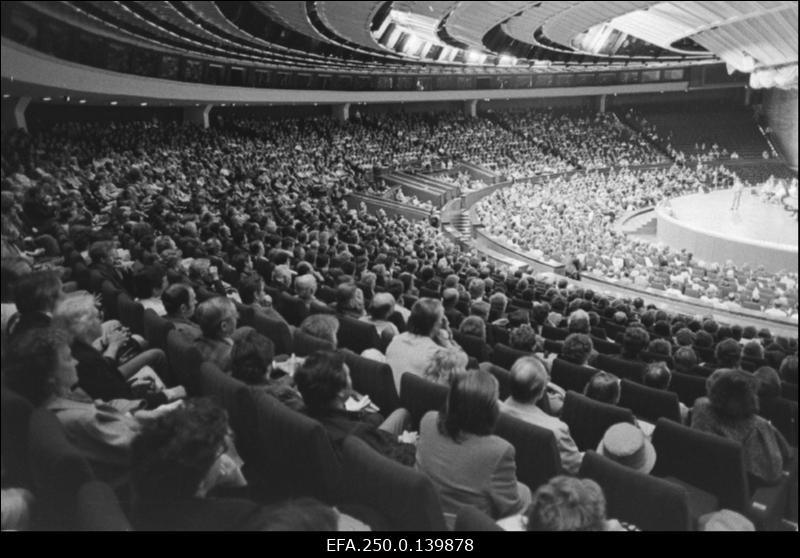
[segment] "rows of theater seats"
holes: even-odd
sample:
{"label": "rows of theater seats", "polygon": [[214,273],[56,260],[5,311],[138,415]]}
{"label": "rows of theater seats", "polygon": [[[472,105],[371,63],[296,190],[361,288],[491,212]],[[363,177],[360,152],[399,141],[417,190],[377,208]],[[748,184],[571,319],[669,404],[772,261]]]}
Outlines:
{"label": "rows of theater seats", "polygon": [[[748,515],[760,529],[778,529],[793,490],[796,507],[796,458],[778,485],[750,492],[741,444],[680,425],[678,400],[690,405],[705,392],[705,378],[714,368],[699,368],[697,376],[675,373],[671,393],[641,386],[641,366],[615,357],[621,346],[605,339],[619,335],[611,322],[603,322],[603,330],[595,329],[595,347],[601,354],[595,366],[623,377],[620,406],[605,405],[579,394],[593,371],[556,358],[552,370],[553,381],[568,390],[561,414],[580,450],[588,452],[579,475],[595,479],[605,490],[609,516],[635,524],[645,530],[691,530],[700,514],[725,507]],[[433,484],[421,473],[387,459],[353,438],[346,441],[340,462],[324,429],[317,421],[285,407],[265,393],[233,379],[208,362],[163,319],[89,273],[88,288],[101,293],[105,319],[116,319],[167,353],[174,383],[184,385],[190,396],[212,396],[227,409],[253,493],[260,501],[278,501],[289,497],[312,496],[331,504],[365,506],[374,510],[373,523],[378,529],[439,530],[445,528],[441,509]],[[6,468],[27,474],[41,505],[41,525],[47,528],[130,529],[123,510],[126,497],[95,481],[90,466],[66,439],[58,421],[46,411],[32,409],[23,399],[3,390],[3,456],[17,455],[17,462],[6,462]],[[386,415],[401,405],[410,411],[414,429],[426,411],[442,408],[448,389],[408,373],[403,376],[398,397],[389,366],[346,352],[355,390],[368,395]],[[518,479],[534,490],[559,472],[559,455],[551,432],[503,414],[495,432],[515,446]],[[656,423],[652,439],[659,458],[652,475],[642,475],[593,453],[608,426],[637,418]],[[276,343],[276,353],[303,356],[331,345],[240,306],[240,325],[250,325]],[[499,380],[501,400],[508,396],[511,364],[526,353],[506,346],[508,331],[491,325],[493,345],[490,355],[491,371]],[[368,347],[380,348],[374,326],[340,316],[339,347],[359,352]],[[797,445],[797,386],[786,385],[784,395],[794,396],[769,417],[793,445]],[[458,529],[492,528],[495,523],[475,510],[466,510],[456,523]],[[558,353],[567,330],[543,326],[547,352]],[[482,340],[458,334],[457,339],[470,355],[486,355]],[[82,271],[73,269],[74,279],[83,287]],[[409,296],[404,302],[410,307],[416,299]]]}
{"label": "rows of theater seats", "polygon": [[[671,134],[673,148],[683,152],[688,156],[705,154],[716,144],[732,153],[737,153],[741,159],[760,158],[765,150],[769,153],[769,146],[758,131],[751,113],[745,110],[710,110],[688,112],[684,109],[669,111],[639,108],[638,112],[645,117],[650,124],[655,126],[660,136],[664,138]],[[705,143],[705,149],[701,148]]]}

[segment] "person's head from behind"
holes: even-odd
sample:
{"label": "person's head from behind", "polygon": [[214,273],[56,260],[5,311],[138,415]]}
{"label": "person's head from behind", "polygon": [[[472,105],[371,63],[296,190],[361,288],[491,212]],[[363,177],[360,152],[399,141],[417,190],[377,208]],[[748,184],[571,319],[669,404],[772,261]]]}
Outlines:
{"label": "person's head from behind", "polygon": [[43,312],[52,313],[63,294],[62,283],[57,273],[53,271],[36,271],[19,277],[14,288],[14,296],[17,309],[21,314],[32,312]]}
{"label": "person's head from behind", "polygon": [[194,315],[197,304],[197,299],[193,288],[189,285],[182,283],[174,283],[167,287],[161,296],[161,300],[167,313],[168,317],[187,319]]}
{"label": "person's head from behind", "polygon": [[442,295],[442,301],[443,305],[446,309],[450,309],[455,307],[458,302],[459,298],[459,291],[455,288],[444,288]]}
{"label": "person's head from behind", "polygon": [[363,291],[353,284],[344,283],[338,286],[336,292],[336,307],[339,313],[361,317],[364,312],[364,300]]}
{"label": "person's head from behind", "polygon": [[621,394],[621,383],[619,378],[615,375],[603,371],[599,371],[592,376],[584,389],[584,395],[594,400],[612,405],[616,405],[619,401]]}
{"label": "person's head from behind", "polygon": [[142,269],[136,277],[136,288],[138,298],[142,299],[157,298],[161,296],[167,285],[166,269],[159,264],[153,264]]}
{"label": "person's head from behind", "polygon": [[695,335],[690,329],[686,328],[680,328],[675,334],[675,340],[676,344],[680,347],[691,347],[695,340]]}
{"label": "person's head from behind", "polygon": [[711,334],[704,330],[699,330],[695,335],[695,339],[694,346],[701,348],[709,348],[713,347],[714,342],[714,338]]}
{"label": "person's head from behind", "polygon": [[580,365],[585,365],[588,361],[594,349],[592,340],[590,336],[582,333],[571,333],[564,341],[562,350],[558,358]]}
{"label": "person's head from behind", "polygon": [[271,340],[254,330],[249,330],[245,336],[236,340],[231,350],[231,371],[233,377],[247,384],[258,384],[262,383],[274,357],[274,345]]}
{"label": "person's head from behind", "polygon": [[664,339],[658,338],[654,339],[648,344],[647,351],[652,354],[667,358],[671,357],[672,350],[672,346],[668,340]]}
{"label": "person's head from behind", "polygon": [[330,409],[342,408],[352,386],[348,369],[345,363],[343,354],[332,351],[316,351],[307,357],[303,363],[295,372],[294,379],[297,387],[300,392],[307,407],[311,413],[324,411]]}
{"label": "person's head from behind", "polygon": [[691,347],[679,347],[673,356],[673,359],[675,367],[675,371],[683,373],[690,373],[693,368],[697,365],[698,361],[697,357],[694,351]]}
{"label": "person's head from behind", "polygon": [[457,374],[452,378],[447,398],[445,411],[439,417],[438,427],[440,432],[456,441],[460,441],[463,434],[488,435],[492,433],[500,413],[498,397],[499,389],[497,380],[488,372],[476,369]]}
{"label": "person's head from behind", "polygon": [[230,338],[237,327],[238,313],[235,303],[230,299],[223,296],[216,296],[204,301],[197,306],[195,318],[202,331],[204,338],[221,340]]}
{"label": "person's head from behind", "polygon": [[488,302],[481,300],[475,300],[470,305],[470,315],[476,316],[488,322],[491,308]]}
{"label": "person's head from behind", "polygon": [[751,340],[746,343],[742,348],[742,356],[751,359],[756,360],[760,360],[764,358],[764,349],[760,342],[755,340]]}
{"label": "person's head from behind", "polygon": [[374,320],[383,321],[387,320],[394,311],[396,301],[390,293],[376,293],[370,303],[369,312],[370,317]]}
{"label": "person's head from behind", "polygon": [[64,330],[53,327],[46,328],[34,328],[23,332],[3,346],[3,372],[6,385],[27,399],[35,406],[39,406],[52,396],[66,395],[78,384],[77,362],[72,356],[69,344],[69,336]]}
{"label": "person's head from behind", "polygon": [[226,412],[208,399],[188,400],[184,406],[143,425],[142,432],[133,440],[131,455],[131,482],[136,500],[153,502],[204,497],[216,487],[229,486],[245,486],[247,483],[241,471],[243,463],[237,452]]}
{"label": "person's head from behind", "polygon": [[726,369],[719,369],[707,380],[708,396],[712,408],[721,416],[727,419],[733,420],[749,418],[759,411],[759,404],[757,394],[757,379],[746,372],[740,370]]}
{"label": "person's head from behind", "polygon": [[779,369],[779,375],[782,381],[796,385],[798,382],[798,359],[797,355],[788,355],[781,361]]}
{"label": "person's head from behind", "polygon": [[468,357],[463,351],[453,348],[441,348],[436,350],[428,365],[423,372],[423,377],[433,382],[449,386],[454,375],[465,372],[468,364]]}
{"label": "person's head from behind", "polygon": [[534,330],[529,324],[523,324],[510,331],[509,335],[509,344],[514,349],[529,352],[536,350],[537,338]]}
{"label": "person's head from behind", "polygon": [[473,278],[468,285],[468,291],[472,300],[479,300],[484,296],[485,292],[485,282],[481,279],[477,278]]}
{"label": "person's head from behind", "polygon": [[333,348],[336,348],[338,341],[339,320],[334,316],[329,314],[312,314],[303,320],[300,326],[300,330],[304,333],[311,336],[328,342],[332,344]]}
{"label": "person's head from behind", "polygon": [[666,390],[669,386],[672,378],[671,373],[665,362],[654,362],[649,364],[645,370],[643,377],[643,384],[646,386],[661,390]]}
{"label": "person's head from behind", "polygon": [[761,398],[770,399],[775,399],[781,396],[781,381],[777,371],[773,368],[768,366],[761,366],[753,374],[758,381],[757,395]]}
{"label": "person's head from behind", "polygon": [[295,290],[298,297],[302,300],[307,300],[313,298],[317,289],[317,281],[313,274],[306,274],[296,278],[295,283]]}
{"label": "person's head from behind", "polygon": [[433,338],[437,336],[442,325],[444,314],[444,308],[439,300],[430,298],[421,298],[412,306],[411,313],[407,322],[407,329],[409,333],[420,336],[425,336]]}
{"label": "person's head from behind", "polygon": [[605,497],[599,485],[594,480],[563,476],[556,476],[536,490],[532,498],[527,527],[528,531],[601,531],[605,530],[606,510]]}
{"label": "person's head from behind", "polygon": [[534,404],[540,400],[544,395],[550,378],[546,368],[540,359],[531,356],[518,358],[510,369],[511,376],[510,393],[512,398],[519,403],[525,403]]}
{"label": "person's head from behind", "polygon": [[590,334],[591,328],[589,314],[583,310],[576,310],[569,315],[567,326],[570,333]]}
{"label": "person's head from behind", "polygon": [[622,347],[622,356],[629,358],[634,358],[649,345],[649,334],[644,328],[635,326],[627,327],[624,333]]}
{"label": "person's head from behind", "polygon": [[64,330],[74,339],[90,344],[102,335],[102,327],[101,314],[97,307],[94,297],[90,294],[83,292],[70,295],[60,299],[53,315],[53,325]]}
{"label": "person's head from behind", "polygon": [[304,532],[337,531],[339,523],[339,515],[335,509],[322,503],[316,499],[304,497],[287,501],[273,506],[261,516],[261,526],[260,531],[269,532],[295,532],[300,531]]}
{"label": "person's head from behind", "polygon": [[717,366],[721,368],[738,368],[741,363],[741,345],[734,340],[729,338],[718,343],[715,349],[715,355]]}
{"label": "person's head from behind", "polygon": [[479,338],[485,342],[487,337],[486,328],[486,322],[478,316],[468,316],[462,320],[459,326],[459,332],[463,334]]}
{"label": "person's head from behind", "polygon": [[504,314],[506,310],[508,302],[506,295],[500,292],[492,294],[489,300],[490,308],[490,314],[492,317],[497,316],[498,318]]}

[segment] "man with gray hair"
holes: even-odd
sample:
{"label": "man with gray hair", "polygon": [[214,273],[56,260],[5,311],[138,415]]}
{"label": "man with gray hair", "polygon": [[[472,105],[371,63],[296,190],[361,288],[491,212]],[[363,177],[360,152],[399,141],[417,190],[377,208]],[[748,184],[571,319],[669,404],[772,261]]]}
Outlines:
{"label": "man with gray hair", "polygon": [[590,334],[591,332],[590,318],[587,312],[579,309],[570,314],[568,320],[568,329],[570,333],[575,333]]}
{"label": "man with gray hair", "polygon": [[296,278],[295,283],[295,291],[298,298],[304,303],[306,307],[310,309],[313,305],[317,304],[325,306],[323,302],[316,298],[315,294],[318,286],[316,278],[311,274],[305,274]]}
{"label": "man with gray hair", "polygon": [[485,293],[485,284],[484,280],[477,278],[473,278],[468,285],[468,291],[472,301],[479,301],[483,300]]}
{"label": "man with gray hair", "polygon": [[578,473],[583,457],[583,453],[579,451],[569,432],[569,427],[559,419],[549,415],[536,405],[546,394],[550,378],[544,363],[538,357],[520,357],[511,368],[511,376],[510,397],[500,405],[502,411],[531,424],[550,430],[554,434],[561,459],[562,468],[568,473],[574,475]]}

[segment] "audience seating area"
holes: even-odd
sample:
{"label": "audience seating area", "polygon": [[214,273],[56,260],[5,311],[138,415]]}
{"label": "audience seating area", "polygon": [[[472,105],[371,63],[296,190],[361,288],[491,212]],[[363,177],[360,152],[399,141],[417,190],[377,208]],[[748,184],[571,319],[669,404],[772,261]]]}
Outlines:
{"label": "audience seating area", "polygon": [[[52,214],[43,216],[35,229],[51,236],[61,250],[63,279],[100,297],[104,319],[116,319],[167,355],[166,385],[184,385],[190,397],[210,397],[227,411],[250,485],[250,496],[265,503],[308,495],[345,510],[369,509],[376,528],[391,530],[443,530],[446,523],[435,487],[423,473],[385,458],[351,435],[337,448],[322,423],[281,403],[278,399],[231,376],[210,361],[168,321],[138,300],[135,289],[115,286],[85,259],[95,228],[121,240],[120,247],[136,254],[126,265],[145,269],[162,259],[179,269],[181,257],[213,260],[228,281],[196,279],[198,300],[225,294],[236,300],[239,326],[247,326],[271,340],[277,360],[333,349],[343,352],[355,390],[370,397],[384,417],[402,406],[409,411],[414,431],[425,412],[444,409],[449,387],[406,371],[396,392],[392,366],[381,360],[388,344],[374,322],[344,314],[337,301],[340,279],[361,287],[366,309],[377,294],[400,292],[395,301],[410,309],[421,298],[443,298],[445,285],[458,291],[458,303],[444,310],[481,317],[484,306],[492,306],[492,320],[483,315],[485,338],[454,329],[452,337],[471,358],[470,367],[480,366],[497,378],[501,400],[511,395],[512,367],[520,357],[535,356],[546,362],[551,381],[565,391],[560,417],[585,456],[579,475],[597,480],[606,495],[609,515],[645,530],[694,530],[699,516],[722,507],[741,512],[763,530],[785,529],[785,519],[797,522],[797,384],[783,377],[779,396],[762,399],[760,412],[785,435],[795,453],[778,484],[758,486],[746,474],[742,444],[683,425],[680,403],[690,408],[707,393],[707,378],[723,365],[714,349],[731,338],[743,345],[753,339],[764,356],[742,360],[742,368],[751,373],[765,365],[778,370],[786,359],[797,355],[797,339],[646,306],[643,301],[607,296],[547,276],[506,269],[459,248],[433,226],[342,207],[343,193],[350,188],[373,188],[358,165],[377,165],[392,148],[405,148],[398,156],[439,162],[437,141],[465,160],[481,163],[480,144],[494,137],[517,148],[525,142],[489,119],[473,129],[460,118],[423,119],[409,116],[401,125],[408,134],[436,131],[431,145],[387,136],[388,121],[367,119],[352,126],[355,148],[374,147],[359,161],[341,147],[343,131],[328,122],[311,124],[301,133],[289,122],[285,136],[266,136],[264,123],[238,123],[238,132],[193,132],[164,129],[148,140],[138,124],[125,128],[147,145],[186,145],[199,138],[198,160],[219,152],[220,166],[192,170],[177,148],[162,157],[135,167],[131,191],[121,194],[109,178],[126,181],[111,150],[106,160],[83,161],[95,144],[61,152],[57,141],[77,132],[66,125],[59,135],[38,137],[44,158],[38,180],[50,186],[56,183],[51,172],[77,153],[93,189],[84,204],[63,202],[58,214],[75,221],[67,234]],[[51,413],[37,408],[4,387],[2,393],[4,481],[31,488],[37,499],[36,529],[130,530],[126,487],[103,484]],[[534,491],[562,471],[557,438],[548,430],[502,413],[493,432],[515,447],[517,479]],[[651,476],[627,469],[595,453],[608,427],[620,423],[653,425],[652,442],[659,456]],[[310,154],[291,170],[281,159],[310,137],[337,154],[322,173]],[[618,404],[603,403],[585,394],[586,385],[599,370],[620,378]],[[321,313],[335,315],[339,326],[335,345],[299,329],[308,316]],[[240,278],[260,275],[272,300],[270,309],[242,302]],[[582,310],[590,323],[579,331],[593,344],[584,364],[574,362],[569,338],[577,332],[568,318]],[[631,352],[627,334],[632,327],[644,330],[648,339],[666,341],[672,356],[662,358],[646,347]],[[455,517],[455,529],[493,530],[497,525],[475,509],[464,508]],[[669,386],[662,390],[645,385],[645,374],[651,362],[664,362],[672,374]],[[677,331],[690,329],[696,364],[679,369]],[[317,298],[309,306],[300,298],[297,277],[315,276]],[[9,158],[3,174],[25,183],[23,158]],[[226,140],[242,140],[247,157],[224,152]],[[404,330],[407,322],[397,307],[386,320]],[[277,159],[255,154],[273,144],[281,143]],[[519,320],[532,330],[534,339],[520,342]],[[108,223],[75,217],[84,212],[109,216]],[[121,152],[134,153],[135,141],[118,140]],[[641,146],[641,157],[660,159],[658,152]],[[290,275],[288,286],[275,283],[282,270]],[[196,199],[180,199],[194,188],[204,195]],[[263,191],[274,193],[268,216]],[[27,153],[15,143],[3,151]],[[227,204],[228,187],[236,190],[235,200]],[[452,136],[468,130],[463,145]],[[247,259],[246,273],[234,264]],[[137,203],[147,212],[135,216]],[[81,138],[91,127],[76,130]]]}

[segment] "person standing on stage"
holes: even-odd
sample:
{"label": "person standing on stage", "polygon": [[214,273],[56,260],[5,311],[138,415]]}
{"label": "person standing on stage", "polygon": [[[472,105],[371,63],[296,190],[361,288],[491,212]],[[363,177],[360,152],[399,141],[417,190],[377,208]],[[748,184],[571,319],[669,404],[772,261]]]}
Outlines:
{"label": "person standing on stage", "polygon": [[740,206],[741,197],[744,190],[744,188],[742,183],[739,179],[735,179],[733,187],[733,197],[732,204],[730,210],[733,211],[737,211]]}

